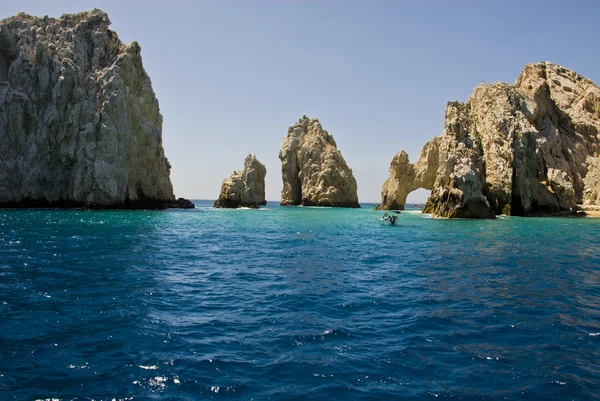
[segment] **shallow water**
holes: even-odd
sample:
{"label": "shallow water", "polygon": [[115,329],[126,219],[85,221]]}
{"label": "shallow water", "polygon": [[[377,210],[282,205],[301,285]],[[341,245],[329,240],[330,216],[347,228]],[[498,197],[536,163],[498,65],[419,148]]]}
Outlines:
{"label": "shallow water", "polygon": [[162,211],[0,210],[0,399],[12,400],[271,399],[356,400],[453,398],[467,400],[600,399],[600,219],[519,218],[506,216],[492,221],[452,221],[433,219],[414,210],[402,212],[395,227],[382,225],[371,204],[359,209],[284,208],[273,205],[261,210],[219,210],[200,200],[198,210]]}

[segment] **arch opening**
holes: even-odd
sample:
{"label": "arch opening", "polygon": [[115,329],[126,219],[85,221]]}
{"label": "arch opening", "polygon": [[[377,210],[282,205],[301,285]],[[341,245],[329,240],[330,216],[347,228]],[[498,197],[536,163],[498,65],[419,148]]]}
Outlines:
{"label": "arch opening", "polygon": [[422,188],[418,188],[408,193],[406,200],[405,208],[412,208],[417,207],[421,208],[424,205],[431,194],[431,190],[429,190]]}

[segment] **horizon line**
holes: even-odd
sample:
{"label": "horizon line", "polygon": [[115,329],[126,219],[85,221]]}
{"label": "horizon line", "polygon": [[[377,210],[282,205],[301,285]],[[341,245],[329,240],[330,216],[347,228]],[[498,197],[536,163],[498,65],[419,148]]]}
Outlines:
{"label": "horizon line", "polygon": [[[213,202],[216,200],[214,199],[209,199],[195,198],[191,197],[189,198],[185,198],[194,201],[208,201]],[[379,204],[382,202],[380,201],[374,202],[372,201],[359,201],[359,203]],[[412,202],[408,202],[405,204],[410,205],[419,205],[424,204],[426,203]],[[280,200],[266,200],[269,204],[269,202],[274,203],[280,203]]]}

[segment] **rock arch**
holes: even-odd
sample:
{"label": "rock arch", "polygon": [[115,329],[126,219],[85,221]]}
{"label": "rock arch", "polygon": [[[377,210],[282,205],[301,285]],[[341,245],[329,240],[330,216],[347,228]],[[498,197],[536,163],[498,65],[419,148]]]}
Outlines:
{"label": "rock arch", "polygon": [[456,218],[492,218],[500,214],[523,216],[533,215],[576,214],[580,210],[600,208],[598,184],[600,175],[600,88],[575,72],[548,62],[526,65],[514,85],[498,82],[489,85],[482,83],[475,88],[466,103],[452,101],[447,104],[444,130],[441,136],[426,144],[416,165],[409,163],[407,153],[401,152],[392,159],[389,177],[383,186],[381,207],[385,209],[404,207],[407,194],[419,187],[433,187],[423,211],[437,217]]}
{"label": "rock arch", "polygon": [[435,137],[432,141],[426,143],[422,150],[418,160],[415,164],[410,163],[408,155],[403,149],[395,155],[390,163],[389,176],[384,183],[382,188],[380,208],[386,210],[403,210],[408,196],[411,192],[421,188],[428,190],[432,190],[434,185],[439,162],[439,137]]}

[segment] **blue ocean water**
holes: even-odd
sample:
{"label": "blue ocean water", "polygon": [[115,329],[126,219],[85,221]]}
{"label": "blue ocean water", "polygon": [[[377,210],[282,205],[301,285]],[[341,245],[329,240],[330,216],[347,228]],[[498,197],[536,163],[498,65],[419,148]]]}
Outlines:
{"label": "blue ocean water", "polygon": [[530,218],[503,217],[492,221],[452,221],[433,219],[412,209],[401,213],[396,226],[382,225],[371,204],[358,209],[285,208],[272,205],[260,210],[212,210],[210,202],[198,201],[196,210],[144,211],[0,210],[0,400],[200,400],[204,399],[319,400],[459,399],[464,400],[600,400],[600,219]]}

